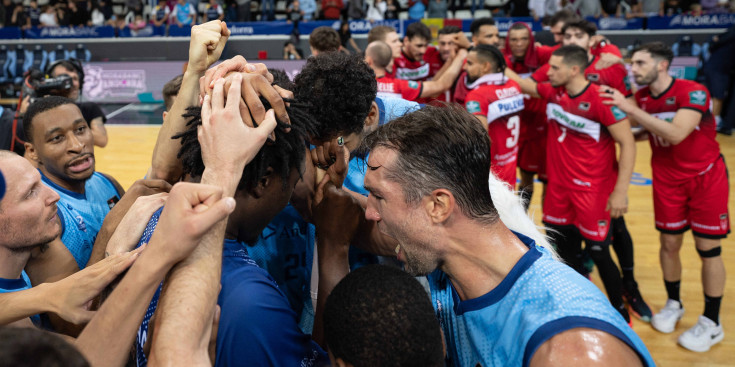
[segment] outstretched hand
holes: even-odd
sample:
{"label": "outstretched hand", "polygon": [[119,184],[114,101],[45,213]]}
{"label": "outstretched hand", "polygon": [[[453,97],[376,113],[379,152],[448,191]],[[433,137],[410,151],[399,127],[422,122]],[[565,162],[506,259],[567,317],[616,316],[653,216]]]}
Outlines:
{"label": "outstretched hand", "polygon": [[117,276],[130,267],[144,248],[144,246],[131,252],[114,255],[98,262],[70,276],[56,282],[44,285],[50,288],[49,302],[52,306],[53,312],[63,319],[74,324],[83,324],[89,322],[96,312],[88,310],[92,300],[100,294]]}

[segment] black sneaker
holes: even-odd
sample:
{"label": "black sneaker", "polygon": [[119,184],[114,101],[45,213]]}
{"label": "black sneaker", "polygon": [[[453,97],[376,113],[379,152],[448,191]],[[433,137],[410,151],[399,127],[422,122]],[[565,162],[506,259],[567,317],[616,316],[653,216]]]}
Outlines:
{"label": "black sneaker", "polygon": [[633,281],[634,282],[624,282],[623,297],[624,301],[628,304],[631,313],[643,322],[650,322],[652,316],[652,312],[650,308],[643,299],[638,288],[637,282]]}
{"label": "black sneaker", "polygon": [[632,329],[632,321],[630,317],[629,313],[625,305],[625,303],[618,308],[617,309],[618,312],[622,315],[625,320],[625,321]]}

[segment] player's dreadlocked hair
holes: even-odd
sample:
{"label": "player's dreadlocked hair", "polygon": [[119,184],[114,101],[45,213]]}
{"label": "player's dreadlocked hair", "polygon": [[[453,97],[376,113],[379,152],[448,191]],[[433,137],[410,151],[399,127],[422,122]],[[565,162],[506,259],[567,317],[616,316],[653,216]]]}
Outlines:
{"label": "player's dreadlocked hair", "polygon": [[324,313],[324,326],[327,346],[334,356],[357,367],[368,366],[416,366],[427,367],[444,365],[442,342],[439,323],[435,316],[431,302],[423,287],[413,277],[399,269],[383,265],[368,265],[349,273],[333,290],[327,300]]}
{"label": "player's dreadlocked hair", "polygon": [[373,70],[356,54],[348,55],[341,52],[331,52],[309,58],[306,64],[294,80],[295,86],[293,90],[296,100],[309,104],[309,113],[319,122],[319,130],[312,138],[322,141],[330,140],[340,135],[345,135],[362,132],[365,120],[375,99],[377,91],[377,84]]}
{"label": "player's dreadlocked hair", "polygon": [[[307,113],[304,105],[289,99],[290,107],[286,107],[291,122],[291,126],[277,120],[277,126],[274,131],[276,138],[275,142],[269,139],[254,158],[244,169],[238,189],[252,190],[266,173],[269,167],[283,178],[283,187],[287,187],[292,168],[297,168],[301,174],[301,167],[304,160],[308,134],[313,134],[318,125],[312,116]],[[171,139],[181,139],[181,148],[177,156],[182,160],[184,173],[197,178],[203,174],[205,167],[202,160],[201,149],[197,136],[197,127],[202,124],[201,115],[201,107],[188,107],[183,117],[190,119],[187,124],[187,130],[177,134]],[[261,101],[266,109],[271,108],[270,104],[262,97]],[[290,127],[291,131],[287,133],[283,130]]]}

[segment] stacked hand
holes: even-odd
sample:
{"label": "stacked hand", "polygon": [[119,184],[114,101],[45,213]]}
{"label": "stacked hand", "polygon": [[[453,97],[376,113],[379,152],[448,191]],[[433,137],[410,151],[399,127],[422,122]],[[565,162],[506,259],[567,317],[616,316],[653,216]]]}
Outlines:
{"label": "stacked hand", "polygon": [[241,88],[242,74],[234,74],[232,78],[232,85],[227,92],[227,98],[225,102],[224,89],[225,79],[218,79],[215,83],[212,96],[205,96],[201,112],[202,124],[198,132],[198,138],[201,145],[203,163],[207,169],[219,172],[238,172],[234,170],[241,172],[245,165],[253,159],[277,125],[272,109],[267,112],[257,128],[252,127],[244,122],[244,118],[249,121],[249,117],[242,116],[239,107]]}
{"label": "stacked hand", "polygon": [[293,93],[276,86],[272,86],[273,77],[268,71],[264,64],[250,64],[240,55],[219,64],[207,71],[205,75],[200,81],[200,92],[202,96],[211,93],[216,80],[225,76],[228,80],[225,85],[225,91],[229,91],[231,73],[242,74],[241,87],[241,96],[244,103],[240,104],[241,113],[246,119],[247,124],[254,126],[249,117],[251,113],[255,123],[260,124],[265,117],[265,109],[259,98],[262,96],[269,102],[279,120],[285,123],[290,123],[283,98],[293,98]]}
{"label": "stacked hand", "polygon": [[164,205],[168,196],[168,192],[161,193],[145,196],[139,196],[120,222],[108,243],[106,248],[105,255],[108,256],[127,252],[133,249],[137,244],[145,229],[149,220],[153,214]]}
{"label": "stacked hand", "polygon": [[209,185],[180,182],[173,187],[169,195],[155,231],[150,242],[156,244],[148,247],[148,251],[153,251],[168,264],[172,265],[186,258],[193,250],[205,234],[218,222],[226,218],[235,209],[235,200],[230,197],[222,197],[222,188]]}

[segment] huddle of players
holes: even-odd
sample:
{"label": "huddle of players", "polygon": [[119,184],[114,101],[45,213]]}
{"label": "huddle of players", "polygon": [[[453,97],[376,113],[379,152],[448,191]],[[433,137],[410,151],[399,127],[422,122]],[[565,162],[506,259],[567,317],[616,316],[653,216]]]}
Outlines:
{"label": "huddle of players", "polygon": [[[683,235],[691,226],[702,261],[705,309],[697,324],[679,337],[679,344],[693,351],[705,351],[724,337],[719,321],[719,309],[724,287],[725,272],[720,253],[720,240],[730,232],[727,198],[729,194],[726,170],[716,139],[707,88],[694,82],[675,79],[666,74],[674,54],[662,43],[646,44],[633,51],[633,76],[642,89],[634,94],[618,48],[596,33],[595,25],[563,10],[551,19],[556,46],[536,46],[531,29],[524,22],[511,25],[501,52],[497,28],[491,18],[476,19],[471,25],[472,47],[458,27],[448,26],[438,31],[438,48],[427,46],[431,39],[429,28],[419,22],[409,25],[402,43],[392,28],[380,26],[371,31],[365,60],[376,73],[379,95],[429,103],[436,100],[460,103],[487,128],[491,142],[492,173],[515,189],[517,165],[521,171],[520,191],[527,205],[532,196],[534,174],[544,183],[543,220],[563,260],[580,273],[589,276],[590,270],[584,258],[593,259],[611,302],[630,324],[629,310],[661,332],[671,333],[684,311],[679,294],[681,267],[679,256]],[[655,316],[643,299],[634,276],[633,243],[622,216],[628,209],[627,190],[634,167],[636,139],[645,139],[647,134],[653,151],[653,191],[656,227],[661,233],[660,257],[668,299],[664,308]],[[622,277],[608,250],[612,243],[622,270]],[[635,138],[630,124],[644,128]],[[615,142],[620,146],[620,158],[616,158]],[[390,48],[392,59],[386,56]]]}

